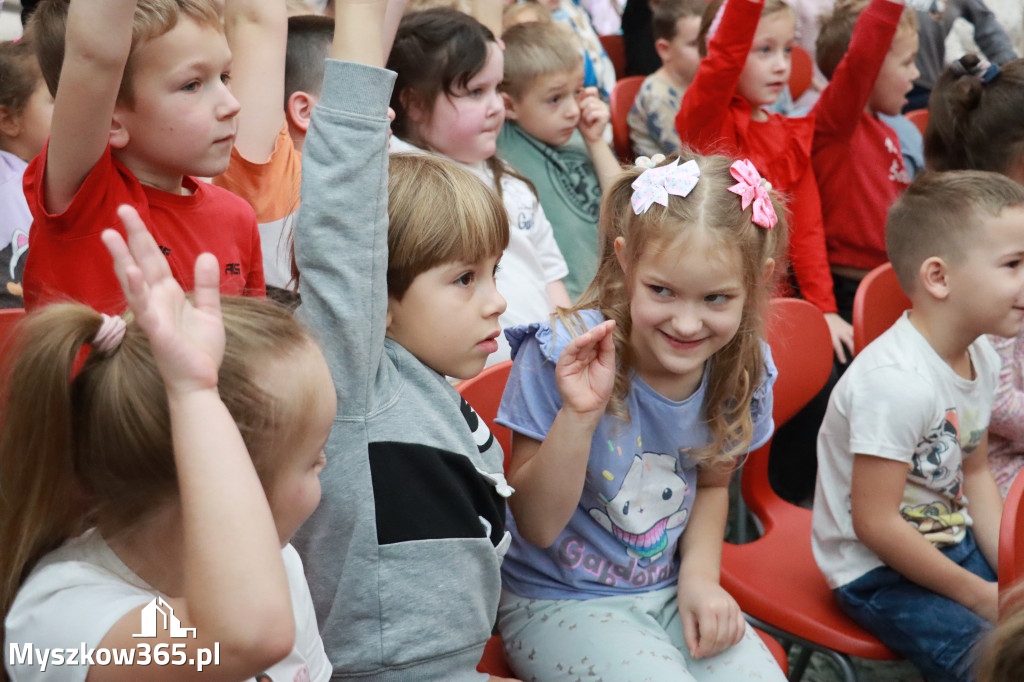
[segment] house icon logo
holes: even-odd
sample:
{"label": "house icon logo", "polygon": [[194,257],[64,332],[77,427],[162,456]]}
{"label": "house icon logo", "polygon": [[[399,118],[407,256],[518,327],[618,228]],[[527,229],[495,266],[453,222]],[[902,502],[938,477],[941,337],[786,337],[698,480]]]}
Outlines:
{"label": "house icon logo", "polygon": [[187,638],[190,632],[193,639],[196,639],[196,628],[182,628],[178,618],[174,615],[172,607],[161,597],[156,597],[143,608],[141,616],[141,633],[133,634],[133,638],[152,638],[157,636],[158,628],[168,632],[171,638]]}

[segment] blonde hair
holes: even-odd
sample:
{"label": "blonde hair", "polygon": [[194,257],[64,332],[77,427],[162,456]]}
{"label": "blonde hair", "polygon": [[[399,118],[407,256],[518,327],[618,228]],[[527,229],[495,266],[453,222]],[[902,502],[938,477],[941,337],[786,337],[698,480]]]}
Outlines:
{"label": "blonde hair", "polygon": [[552,22],[551,12],[543,5],[533,0],[523,0],[504,5],[502,15],[502,23],[503,33],[512,26],[520,23],[541,22],[548,23]]}
{"label": "blonde hair", "polygon": [[502,35],[505,44],[504,57],[504,74],[501,89],[515,99],[521,98],[534,84],[537,78],[547,75],[566,72],[578,68],[582,71],[583,59],[581,46],[575,34],[564,24],[553,22],[527,22],[511,26]]}
{"label": "blonde hair", "polygon": [[[184,16],[203,26],[223,31],[219,7],[214,0],[138,0],[133,17],[131,47],[124,69],[117,100],[129,106],[134,106],[134,90],[133,77],[138,49],[147,41],[160,37],[175,27],[179,19]],[[67,15],[70,0],[43,0],[33,13],[26,30],[33,42],[43,75],[52,96],[56,95],[65,52],[65,39]]]}
{"label": "blonde hair", "polygon": [[389,218],[387,283],[389,295],[400,301],[417,275],[438,265],[455,261],[475,262],[487,256],[498,256],[506,249],[509,239],[509,218],[500,197],[481,180],[455,163],[438,156],[423,154],[393,154],[389,160],[388,209]]}
{"label": "blonde hair", "polygon": [[[710,38],[709,31],[717,15],[725,0],[710,0],[703,14],[697,40],[699,52],[701,57],[707,56],[707,49]],[[793,13],[793,9],[786,0],[765,0],[765,4],[761,14],[761,18],[783,11]]]}
{"label": "blonde hair", "polygon": [[1001,174],[985,171],[951,171],[942,173],[928,172],[917,176],[905,192],[889,209],[886,230],[886,249],[901,288],[911,297],[916,289],[921,264],[930,257],[937,256],[949,263],[961,262],[975,236],[983,215],[997,216],[1007,208],[1024,206],[1024,187]]}
{"label": "blonde hair", "polygon": [[618,367],[608,413],[629,419],[625,401],[631,387],[630,376],[636,360],[629,342],[632,327],[630,305],[632,282],[617,258],[613,245],[617,237],[625,237],[624,259],[630,271],[650,250],[672,248],[695,230],[701,230],[722,248],[738,250],[746,299],[738,332],[712,359],[703,409],[713,441],[689,455],[701,467],[712,467],[728,462],[748,449],[754,431],[749,409],[765,365],[760,343],[765,311],[774,288],[774,280],[766,277],[768,260],[775,260],[774,274],[784,271],[782,260],[786,247],[787,229],[782,202],[770,191],[772,204],[779,221],[771,231],[752,224],[752,207],[742,211],[740,198],[726,189],[736,183],[729,170],[733,160],[723,156],[701,156],[685,150],[679,155],[680,163],[695,159],[701,172],[699,181],[687,197],[669,196],[667,207],[655,203],[645,212],[636,216],[631,205],[632,184],[645,170],[639,167],[626,170],[604,197],[600,220],[600,259],[596,276],[575,307],[557,314],[569,329],[580,329],[579,311],[598,308],[607,319],[615,320],[614,342]]}
{"label": "blonde hair", "polygon": [[[129,528],[164,503],[176,499],[178,490],[166,393],[147,338],[129,313],[123,342],[109,353],[92,350],[76,374],[76,359],[100,329],[101,315],[81,304],[53,304],[29,315],[21,324],[11,344],[6,345],[0,417],[0,605],[4,618],[24,577],[44,554],[98,522],[113,532]],[[236,422],[265,488],[271,483],[280,463],[272,461],[283,445],[310,427],[301,409],[262,390],[259,372],[268,362],[302,352],[313,343],[309,334],[285,308],[263,300],[223,297],[222,304],[226,341],[218,388],[222,399]]]}
{"label": "blonde hair", "polygon": [[[820,29],[815,46],[816,63],[827,79],[831,79],[836,69],[848,50],[856,22],[861,14],[870,5],[870,0],[839,0],[831,13],[820,18]],[[919,27],[916,12],[912,7],[906,6],[903,10],[897,26],[897,33],[904,32],[917,34]]]}

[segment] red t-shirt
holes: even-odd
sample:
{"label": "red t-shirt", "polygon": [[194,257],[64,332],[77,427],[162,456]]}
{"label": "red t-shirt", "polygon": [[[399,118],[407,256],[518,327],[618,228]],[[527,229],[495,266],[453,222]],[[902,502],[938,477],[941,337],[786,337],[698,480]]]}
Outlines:
{"label": "red t-shirt", "polygon": [[864,269],[872,269],[888,260],[885,244],[885,228],[888,209],[909,184],[910,178],[905,168],[897,134],[885,123],[865,110],[898,24],[904,6],[887,0],[874,0],[856,22],[849,49],[814,108],[815,121],[812,160],[821,195],[829,263]]}
{"label": "red t-shirt", "polygon": [[682,142],[701,154],[722,154],[737,158],[747,158],[786,200],[790,232],[788,256],[802,296],[825,313],[837,312],[826,252],[820,200],[811,164],[811,150],[814,128],[813,117],[792,118],[770,113],[766,121],[753,121],[751,105],[735,93],[764,5],[743,0],[726,3],[721,22],[708,47],[708,56],[702,59],[692,83],[686,90],[675,124]]}
{"label": "red t-shirt", "polygon": [[50,302],[74,300],[111,315],[125,311],[126,303],[112,266],[112,261],[100,238],[103,229],[113,228],[125,234],[115,209],[123,203],[135,207],[165,254],[173,274],[187,292],[193,288],[194,262],[200,253],[211,252],[217,257],[221,271],[221,293],[233,295],[265,296],[260,240],[253,209],[243,200],[225,190],[187,176],[182,184],[192,195],[178,195],[142,185],[126,167],[111,155],[109,146],[88,175],[65,211],[57,215],[50,214],[44,209],[43,192],[47,145],[29,165],[24,176],[25,195],[34,219],[23,281],[25,307],[30,310]]}

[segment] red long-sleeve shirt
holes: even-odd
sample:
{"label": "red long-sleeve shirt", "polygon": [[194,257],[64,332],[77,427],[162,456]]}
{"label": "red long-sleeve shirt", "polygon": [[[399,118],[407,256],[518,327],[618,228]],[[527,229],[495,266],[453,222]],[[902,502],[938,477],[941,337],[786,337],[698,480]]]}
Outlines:
{"label": "red long-sleeve shirt", "polygon": [[837,312],[826,253],[820,199],[811,163],[811,149],[814,131],[813,117],[792,118],[770,113],[766,121],[753,121],[751,104],[735,93],[763,8],[763,3],[735,0],[726,3],[722,19],[708,46],[708,54],[701,62],[693,81],[686,91],[676,122],[681,141],[700,153],[717,153],[750,160],[758,170],[786,200],[790,235],[788,255],[801,295],[825,313]]}
{"label": "red long-sleeve shirt", "polygon": [[815,126],[812,151],[812,161],[820,191],[829,263],[863,269],[872,269],[888,260],[885,245],[885,227],[888,208],[907,187],[911,179],[905,168],[897,134],[874,114],[865,110],[898,24],[904,6],[885,0],[873,0],[857,21],[848,50],[814,108]]}

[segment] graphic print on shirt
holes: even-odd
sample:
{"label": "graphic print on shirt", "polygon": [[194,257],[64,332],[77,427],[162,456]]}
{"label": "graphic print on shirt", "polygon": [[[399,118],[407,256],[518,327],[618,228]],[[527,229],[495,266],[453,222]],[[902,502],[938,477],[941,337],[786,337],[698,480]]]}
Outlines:
{"label": "graphic print on shirt", "polygon": [[[931,491],[957,502],[962,500],[962,459],[956,455],[958,451],[963,451],[960,439],[959,418],[955,407],[947,410],[939,422],[919,442],[912,457],[908,478],[921,484]],[[960,504],[954,510],[943,500],[934,500],[923,504],[905,505],[900,510],[903,518],[934,544],[939,547],[957,543],[964,537],[967,522]]]}
{"label": "graphic print on shirt", "polygon": [[21,283],[25,257],[28,251],[29,239],[28,231],[16,230],[11,234],[11,241],[0,250],[0,264],[7,263],[7,280],[4,294],[0,294],[0,307],[23,307],[23,296]]}
{"label": "graphic print on shirt", "polygon": [[490,448],[494,441],[493,435],[489,430],[484,420],[480,419],[478,415],[471,406],[465,399],[460,397],[460,410],[470,429],[479,452],[483,453]]}
{"label": "graphic print on shirt", "polygon": [[886,150],[894,157],[891,161],[888,176],[889,180],[906,185],[910,184],[912,178],[904,165],[902,151],[899,144],[893,142],[891,138],[885,137],[885,144]]}
{"label": "graphic print on shirt", "polygon": [[618,492],[611,500],[602,500],[605,509],[595,507],[589,510],[590,516],[624,545],[627,556],[652,562],[660,559],[668,544],[667,531],[685,524],[689,511],[682,508],[690,486],[677,473],[678,461],[675,456],[650,452],[635,456]]}

